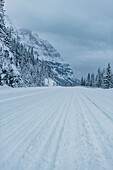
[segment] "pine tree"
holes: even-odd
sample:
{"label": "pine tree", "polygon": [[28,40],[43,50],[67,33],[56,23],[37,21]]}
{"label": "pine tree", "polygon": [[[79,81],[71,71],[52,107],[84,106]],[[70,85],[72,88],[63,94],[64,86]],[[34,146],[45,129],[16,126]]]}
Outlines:
{"label": "pine tree", "polygon": [[86,81],[84,77],[83,80],[83,86],[86,86]]}
{"label": "pine tree", "polygon": [[108,66],[106,70],[106,74],[104,80],[105,88],[110,89],[108,88],[112,87],[112,76],[110,63],[108,63]]}
{"label": "pine tree", "polygon": [[102,85],[102,79],[100,67],[98,68],[97,79],[97,86],[99,89]]}
{"label": "pine tree", "polygon": [[3,26],[4,26],[4,0],[0,0],[0,27]]}
{"label": "pine tree", "polygon": [[4,19],[4,0],[0,0],[0,39],[4,38],[4,30],[5,26]]}
{"label": "pine tree", "polygon": [[81,81],[81,86],[84,86],[84,78],[82,76]]}
{"label": "pine tree", "polygon": [[2,48],[0,48],[0,87],[2,84],[2,56],[3,58]]}
{"label": "pine tree", "polygon": [[86,80],[84,78],[84,86],[86,86]]}
{"label": "pine tree", "polygon": [[105,70],[104,68],[102,72],[99,66],[99,68],[96,75],[93,73],[92,72],[91,77],[89,72],[86,79],[86,81],[82,76],[81,80],[81,83],[80,83],[83,87],[83,85],[86,86],[98,87],[98,88],[102,87],[100,88],[113,88],[113,72],[112,74],[110,63],[109,63],[107,68],[105,72]]}
{"label": "pine tree", "polygon": [[111,76],[111,82],[112,84],[111,83],[111,88],[113,88],[113,73]]}
{"label": "pine tree", "polygon": [[95,87],[95,76],[93,72],[91,75],[91,86],[94,87]]}
{"label": "pine tree", "polygon": [[101,80],[102,80],[101,84],[101,88],[105,88],[104,82],[105,70],[104,68],[103,71],[101,73]]}
{"label": "pine tree", "polygon": [[88,73],[87,77],[87,81],[86,86],[90,86],[91,84],[90,73]]}

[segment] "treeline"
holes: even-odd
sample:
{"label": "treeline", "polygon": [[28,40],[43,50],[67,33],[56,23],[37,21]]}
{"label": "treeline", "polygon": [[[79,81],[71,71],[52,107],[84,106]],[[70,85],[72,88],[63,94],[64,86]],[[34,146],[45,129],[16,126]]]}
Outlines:
{"label": "treeline", "polygon": [[113,74],[112,72],[110,63],[109,62],[107,68],[102,70],[101,70],[99,67],[97,72],[96,74],[92,73],[88,73],[87,78],[82,77],[81,80],[81,86],[94,87],[103,88],[110,89],[108,88],[113,88]]}

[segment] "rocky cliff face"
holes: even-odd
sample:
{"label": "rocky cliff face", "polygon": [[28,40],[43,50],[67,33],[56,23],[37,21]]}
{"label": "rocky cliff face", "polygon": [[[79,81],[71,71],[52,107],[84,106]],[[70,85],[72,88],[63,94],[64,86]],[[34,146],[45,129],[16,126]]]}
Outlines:
{"label": "rocky cliff face", "polygon": [[[45,86],[49,85],[72,86],[76,84],[77,80],[74,78],[73,73],[69,65],[70,64],[65,63],[58,52],[56,50],[47,40],[43,40],[38,37],[38,35],[26,29],[22,29],[18,30],[14,27],[9,18],[6,15],[5,20],[5,25],[3,21],[3,28],[1,32],[0,45],[0,84],[2,85],[6,84],[13,87],[28,86]],[[3,15],[2,19],[2,21],[4,17]]]}
{"label": "rocky cliff face", "polygon": [[35,58],[38,56],[39,60],[44,61],[51,69],[53,76],[54,81],[59,85],[64,86],[66,86],[75,85],[76,81],[76,79],[74,78],[72,69],[71,69],[69,64],[65,63],[63,59],[62,59],[60,55],[56,50],[47,40],[43,40],[39,38],[37,34],[35,34],[30,31],[26,29],[22,29],[18,31],[18,38],[20,42],[29,48],[30,47],[34,48],[33,49],[34,54]]}

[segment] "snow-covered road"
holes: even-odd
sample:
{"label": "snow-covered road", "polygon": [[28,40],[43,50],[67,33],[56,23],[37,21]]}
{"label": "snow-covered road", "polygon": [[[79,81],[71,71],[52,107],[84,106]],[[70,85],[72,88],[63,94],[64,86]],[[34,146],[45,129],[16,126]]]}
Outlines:
{"label": "snow-covered road", "polygon": [[74,88],[66,88],[57,87],[53,88],[19,88],[21,89],[0,88],[0,170],[113,170],[113,90],[93,89],[82,88],[78,87]]}

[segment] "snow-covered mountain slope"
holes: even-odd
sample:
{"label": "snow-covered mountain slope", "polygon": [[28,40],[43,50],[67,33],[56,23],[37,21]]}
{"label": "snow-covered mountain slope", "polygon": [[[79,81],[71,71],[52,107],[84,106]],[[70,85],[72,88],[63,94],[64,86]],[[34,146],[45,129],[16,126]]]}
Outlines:
{"label": "snow-covered mountain slope", "polygon": [[38,35],[26,29],[20,29],[18,32],[19,40],[24,44],[29,47],[30,46],[32,46],[34,50],[34,53],[39,56],[39,59],[44,60],[56,62],[63,62],[63,60],[60,55],[50,43],[46,40],[44,40],[40,39]]}
{"label": "snow-covered mountain slope", "polygon": [[37,88],[24,88],[14,89],[10,88],[6,89],[0,89],[0,161],[0,170],[112,170],[113,168],[113,89],[108,90],[98,89],[92,89],[76,87],[76,88],[71,87],[71,88],[58,87],[52,88],[39,87]]}
{"label": "snow-covered mountain slope", "polygon": [[43,40],[39,38],[37,34],[35,34],[30,31],[26,29],[22,29],[18,30],[14,27],[9,18],[7,15],[4,18],[4,0],[3,0],[1,1],[0,2],[0,13],[1,17],[0,28],[0,78],[0,85],[7,85],[13,87],[28,86],[26,87],[43,86],[49,86],[50,82],[55,85],[66,86],[72,86],[76,85],[77,80],[76,80],[70,67],[69,64],[65,63],[58,52],[56,50],[47,40]]}
{"label": "snow-covered mountain slope", "polygon": [[66,86],[73,85],[77,85],[75,84],[79,81],[74,77],[73,73],[72,69],[71,69],[69,64],[65,63],[58,52],[56,50],[47,40],[43,40],[39,38],[39,37],[36,33],[32,33],[32,32],[26,29],[22,29],[18,30],[14,27],[10,20],[8,16],[6,16],[5,22],[7,27],[10,27],[11,29],[12,35],[18,42],[22,43],[25,47],[30,48],[34,49],[33,50],[34,57],[37,58],[38,55],[38,59],[41,61],[43,60],[51,69],[53,75],[53,79],[56,83],[58,85]]}
{"label": "snow-covered mountain slope", "polygon": [[70,64],[65,63],[58,52],[56,50],[47,40],[43,40],[39,38],[37,34],[35,34],[30,31],[26,29],[22,29],[18,31],[18,35],[19,41],[23,44],[24,44],[29,47],[29,46],[33,47],[34,54],[36,57],[37,55],[40,60],[44,60],[47,64],[48,65],[52,68],[53,73],[53,77],[57,84],[62,85],[74,85],[75,83],[75,81],[72,70],[69,65]]}

